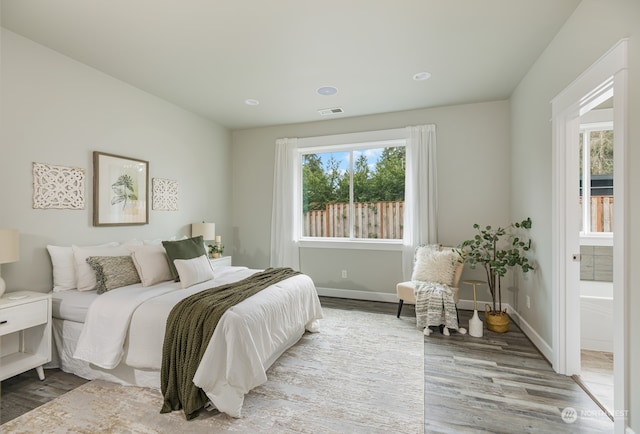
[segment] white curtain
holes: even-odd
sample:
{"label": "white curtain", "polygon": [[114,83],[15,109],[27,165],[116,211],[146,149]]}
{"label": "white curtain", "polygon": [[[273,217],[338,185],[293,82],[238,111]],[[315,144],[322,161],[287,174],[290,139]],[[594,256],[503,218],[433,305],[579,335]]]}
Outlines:
{"label": "white curtain", "polygon": [[406,172],[405,195],[403,253],[403,271],[405,280],[410,280],[412,271],[414,252],[415,247],[421,244],[432,243],[437,243],[437,191],[436,156],[436,129],[434,125],[407,126],[407,134],[406,157],[407,163]]}
{"label": "white curtain", "polygon": [[300,219],[296,215],[297,203],[299,199],[296,194],[299,174],[299,164],[297,158],[298,138],[292,138],[276,139],[275,166],[273,192],[273,202],[272,215],[271,238],[270,267],[289,267],[299,271],[299,248],[296,237]]}

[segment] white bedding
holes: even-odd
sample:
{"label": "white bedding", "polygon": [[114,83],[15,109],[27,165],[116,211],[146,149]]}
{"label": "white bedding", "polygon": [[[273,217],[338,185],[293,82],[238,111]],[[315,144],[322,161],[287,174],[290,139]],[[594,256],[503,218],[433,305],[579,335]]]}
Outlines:
{"label": "white bedding", "polygon": [[[285,350],[299,339],[304,330],[317,331],[317,319],[322,318],[322,311],[314,284],[307,275],[298,275],[263,290],[228,310],[220,320],[194,378],[194,384],[203,389],[216,408],[234,417],[240,417],[245,393],[266,381],[266,370]],[[173,306],[182,299],[202,290],[243,279],[259,270],[233,267],[217,270],[214,280],[182,290],[176,282],[166,282],[145,288],[138,284],[112,290],[95,298],[86,315],[85,323],[73,357],[106,369],[115,368],[121,363],[136,369],[160,370],[166,319]]]}
{"label": "white bedding", "polygon": [[87,291],[67,290],[52,293],[52,316],[56,318],[84,323],[89,307],[98,296],[96,290]]}

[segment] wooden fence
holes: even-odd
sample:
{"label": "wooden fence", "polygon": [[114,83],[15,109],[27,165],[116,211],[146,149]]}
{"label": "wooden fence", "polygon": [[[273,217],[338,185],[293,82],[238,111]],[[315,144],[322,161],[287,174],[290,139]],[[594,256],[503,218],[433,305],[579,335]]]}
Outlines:
{"label": "wooden fence", "polygon": [[[614,196],[592,196],[590,202],[591,227],[590,232],[613,232],[613,212]],[[580,197],[580,204],[582,204],[582,197]]]}
{"label": "wooden fence", "polygon": [[[399,201],[389,202],[376,202],[354,203],[354,238],[403,239],[403,202]],[[348,203],[327,204],[325,210],[310,211],[303,215],[303,236],[318,237],[350,237],[349,221],[351,215]]]}
{"label": "wooden fence", "polygon": [[[354,238],[403,239],[403,202],[398,201],[382,202],[354,203]],[[349,237],[349,221],[350,215],[349,204],[345,203],[327,204],[325,210],[311,211],[303,215],[304,236],[317,237]],[[613,207],[614,201],[613,196],[592,196],[590,205],[591,213],[591,232],[613,232]]]}

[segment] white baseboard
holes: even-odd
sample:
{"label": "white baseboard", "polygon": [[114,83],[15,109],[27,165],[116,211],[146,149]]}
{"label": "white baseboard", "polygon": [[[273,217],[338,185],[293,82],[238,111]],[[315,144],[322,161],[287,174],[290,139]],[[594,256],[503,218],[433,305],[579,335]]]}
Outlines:
{"label": "white baseboard", "polygon": [[[382,293],[366,291],[317,287],[318,295],[331,297],[374,301],[394,303],[399,302],[395,293]],[[507,308],[508,313],[523,332],[532,342],[548,361],[553,360],[553,353],[552,349],[536,331],[508,304],[503,303],[503,308]],[[473,300],[461,300],[457,304],[458,308],[465,310],[473,310]],[[484,311],[485,304],[491,304],[491,302],[478,300],[476,303],[479,311]]]}
{"label": "white baseboard", "polygon": [[530,325],[530,324],[523,319],[518,312],[513,309],[509,305],[508,312],[524,333],[532,342],[542,354],[550,363],[553,359],[553,352],[552,348]]}
{"label": "white baseboard", "polygon": [[398,299],[395,293],[381,293],[366,291],[330,288],[316,287],[318,295],[331,297],[352,299],[374,301],[395,303],[396,304],[398,303]]}

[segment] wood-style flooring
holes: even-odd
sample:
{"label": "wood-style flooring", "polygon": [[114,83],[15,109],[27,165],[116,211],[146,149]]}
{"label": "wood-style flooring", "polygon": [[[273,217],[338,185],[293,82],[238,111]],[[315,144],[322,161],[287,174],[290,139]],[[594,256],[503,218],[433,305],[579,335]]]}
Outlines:
{"label": "wood-style flooring", "polygon": [[581,374],[578,379],[601,404],[607,411],[612,412],[614,407],[613,354],[609,352],[594,351],[581,349]]}
{"label": "wood-style flooring", "polygon": [[[425,400],[424,416],[426,433],[560,433],[565,432],[596,433],[613,431],[613,424],[572,378],[554,373],[549,364],[520,330],[512,324],[509,333],[497,334],[485,330],[482,339],[453,333],[448,338],[436,331],[424,339],[425,360],[424,364]],[[2,382],[0,387],[0,424],[10,420],[83,384],[87,380],[56,370],[45,370],[45,381],[39,381],[36,372],[32,370]],[[397,304],[321,297],[323,306],[352,310],[361,310],[396,315]],[[559,414],[568,406],[576,410],[577,419],[572,423],[565,423]],[[404,305],[400,321],[416,316],[412,305]],[[472,312],[460,310],[460,319],[463,326],[467,325]]]}

